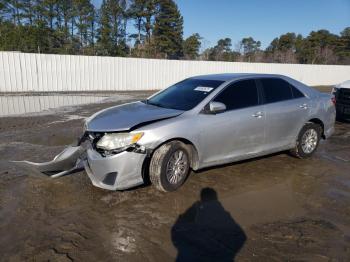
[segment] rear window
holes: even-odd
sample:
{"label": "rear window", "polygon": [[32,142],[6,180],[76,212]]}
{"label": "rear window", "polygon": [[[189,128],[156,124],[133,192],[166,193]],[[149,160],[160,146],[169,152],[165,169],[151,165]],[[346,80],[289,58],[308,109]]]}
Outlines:
{"label": "rear window", "polygon": [[281,79],[276,79],[262,78],[264,79],[260,79],[263,89],[264,97],[265,99],[265,103],[272,103],[286,100],[293,99],[293,94],[291,86],[289,83]]}
{"label": "rear window", "polygon": [[294,98],[298,98],[305,97],[305,95],[295,87],[292,85],[290,85],[292,90],[293,96]]}

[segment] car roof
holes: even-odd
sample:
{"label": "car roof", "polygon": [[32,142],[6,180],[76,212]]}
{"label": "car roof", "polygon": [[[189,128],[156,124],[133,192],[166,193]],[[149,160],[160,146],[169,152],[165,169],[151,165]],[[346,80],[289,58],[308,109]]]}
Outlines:
{"label": "car roof", "polygon": [[283,78],[284,76],[276,74],[269,74],[249,73],[225,73],[223,74],[214,74],[202,75],[191,77],[193,79],[213,80],[221,81],[225,81],[225,82],[234,80],[238,78],[245,77],[250,77],[254,78],[259,77],[274,77]]}
{"label": "car roof", "polygon": [[300,82],[294,79],[284,75],[276,74],[271,74],[249,73],[225,73],[223,74],[213,74],[203,75],[191,77],[191,79],[215,80],[219,81],[228,82],[241,78],[255,78],[264,77],[279,78],[284,80],[296,87],[305,94],[310,97],[319,95],[319,91]]}
{"label": "car roof", "polygon": [[341,88],[343,88],[350,89],[350,80],[348,80],[346,81],[341,83],[336,86],[336,87]]}

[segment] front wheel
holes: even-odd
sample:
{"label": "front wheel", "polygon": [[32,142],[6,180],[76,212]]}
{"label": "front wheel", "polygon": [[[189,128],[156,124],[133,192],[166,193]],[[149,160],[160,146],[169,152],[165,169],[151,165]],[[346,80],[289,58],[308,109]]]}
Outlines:
{"label": "front wheel", "polygon": [[190,157],[186,147],[182,142],[178,141],[172,141],[159,147],[154,153],[151,159],[150,166],[150,179],[153,185],[158,189],[165,192],[174,191],[180,187],[185,181],[188,176],[190,169]]}
{"label": "front wheel", "polygon": [[299,158],[306,158],[311,156],[316,150],[319,144],[322,129],[320,125],[313,123],[306,123],[301,130],[299,134],[297,139],[295,148],[291,150],[291,153],[295,156]]}

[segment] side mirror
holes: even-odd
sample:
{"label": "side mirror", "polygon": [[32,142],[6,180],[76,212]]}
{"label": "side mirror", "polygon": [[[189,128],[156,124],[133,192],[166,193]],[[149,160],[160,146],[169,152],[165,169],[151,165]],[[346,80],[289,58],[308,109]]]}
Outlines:
{"label": "side mirror", "polygon": [[215,114],[223,112],[226,110],[226,105],[220,102],[210,102],[209,105],[209,109],[210,113]]}

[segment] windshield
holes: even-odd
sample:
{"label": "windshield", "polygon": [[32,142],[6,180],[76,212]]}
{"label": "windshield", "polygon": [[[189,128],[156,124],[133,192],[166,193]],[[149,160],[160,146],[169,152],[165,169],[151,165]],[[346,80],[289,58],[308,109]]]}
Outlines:
{"label": "windshield", "polygon": [[156,95],[145,101],[146,103],[154,105],[161,107],[175,109],[184,111],[189,110],[193,108],[198,104],[206,97],[216,88],[224,82],[222,81],[211,80],[195,79],[186,79],[168,88]]}

